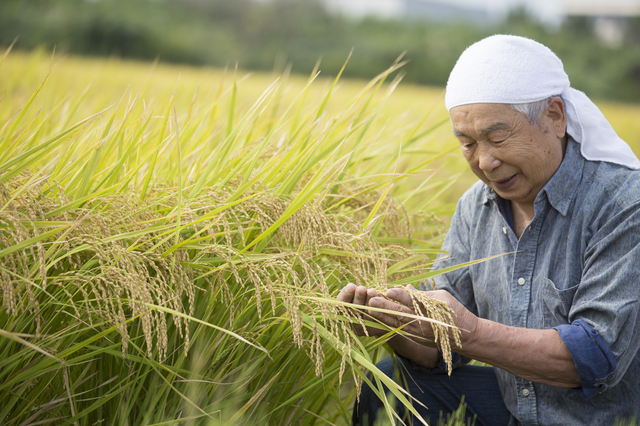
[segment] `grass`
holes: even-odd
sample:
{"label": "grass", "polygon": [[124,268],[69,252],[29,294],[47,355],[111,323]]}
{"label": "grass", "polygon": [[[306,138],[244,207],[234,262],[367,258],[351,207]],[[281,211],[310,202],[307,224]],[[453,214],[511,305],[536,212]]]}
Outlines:
{"label": "grass", "polygon": [[[342,83],[337,79],[300,81],[281,76],[250,78],[239,71],[183,70],[179,75],[170,67],[52,58],[36,51],[29,55],[14,53],[3,58],[0,146],[0,248],[2,284],[0,396],[6,402],[0,410],[2,423],[127,424],[232,424],[249,421],[265,424],[345,423],[360,382],[383,352],[384,340],[358,340],[347,325],[356,318],[344,305],[334,302],[337,291],[349,281],[382,288],[426,272],[438,249],[443,226],[414,189],[401,187],[411,180],[423,189],[445,189],[452,180],[435,175],[430,163],[443,159],[436,133],[442,129],[428,111],[398,120],[384,110],[400,79],[384,74],[372,82]],[[408,404],[407,396],[395,387],[396,398]],[[434,207],[448,209],[447,203],[433,203]],[[405,197],[402,205],[390,195]],[[138,89],[122,87],[126,81]]]}
{"label": "grass", "polygon": [[37,50],[29,54],[13,52],[0,60],[0,281],[3,308],[0,312],[0,419],[3,424],[217,424],[348,424],[351,406],[367,370],[393,390],[395,398],[408,405],[408,397],[373,366],[385,353],[384,339],[357,339],[347,325],[358,318],[334,297],[348,281],[381,288],[427,278],[458,195],[474,180],[458,153],[442,106],[442,89],[402,87],[396,64],[372,82],[281,76],[125,62],[56,57]]}

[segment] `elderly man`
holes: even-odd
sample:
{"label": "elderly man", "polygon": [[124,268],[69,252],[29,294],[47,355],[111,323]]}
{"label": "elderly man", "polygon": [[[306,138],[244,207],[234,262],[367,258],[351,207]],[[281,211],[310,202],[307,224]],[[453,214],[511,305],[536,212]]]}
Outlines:
{"label": "elderly man", "polygon": [[[450,257],[437,263],[437,269],[504,253],[497,258],[441,275],[435,281],[439,289],[428,294],[447,303],[455,313],[455,324],[463,331],[451,378],[444,374],[443,362],[433,342],[433,333],[427,322],[417,322],[399,315],[368,312],[391,327],[403,326],[412,339],[398,334],[388,342],[397,354],[396,361],[411,394],[427,408],[414,404],[421,416],[434,424],[440,414],[456,410],[464,394],[468,417],[477,416],[476,425],[614,424],[615,419],[640,418],[640,170],[640,163],[626,143],[618,137],[597,107],[582,93],[571,88],[560,60],[547,47],[527,38],[497,35],[473,44],[461,55],[448,80],[445,99],[454,132],[471,169],[480,179],[460,199],[443,247]],[[379,297],[374,290],[349,284],[340,293],[339,300],[412,314],[410,298],[404,289],[391,289],[385,295],[392,300]],[[354,423],[371,424],[382,403],[367,385],[354,412]],[[395,375],[393,363],[388,359],[378,365],[387,375]],[[468,358],[488,363],[494,368],[464,364]]]}

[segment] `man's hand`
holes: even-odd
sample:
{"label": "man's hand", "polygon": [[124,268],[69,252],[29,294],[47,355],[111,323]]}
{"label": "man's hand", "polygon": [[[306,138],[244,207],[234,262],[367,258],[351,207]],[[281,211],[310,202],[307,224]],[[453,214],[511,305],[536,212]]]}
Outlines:
{"label": "man's hand", "polygon": [[[399,334],[396,334],[388,340],[388,343],[396,352],[420,365],[430,368],[435,367],[438,362],[438,351],[428,347],[417,343]],[[370,301],[375,298],[388,302],[384,298],[380,298],[376,290],[349,283],[342,289],[337,298],[340,302],[351,303],[365,307],[370,306]],[[388,333],[389,329],[371,327],[367,327],[367,331],[370,336],[380,336]],[[355,333],[361,336],[366,335],[361,326],[353,323],[352,327]],[[363,309],[361,312],[366,319],[367,311]]]}
{"label": "man's hand", "polygon": [[[418,320],[402,315],[397,315],[374,311],[369,311],[369,314],[393,328],[398,328],[404,325],[403,330],[409,338],[420,344],[436,348],[434,334],[430,322]],[[478,318],[470,312],[448,292],[440,290],[441,291],[431,291],[422,293],[432,298],[443,302],[453,310],[454,324],[461,330],[463,339],[472,337],[477,326]],[[400,288],[389,289],[385,294],[390,300],[380,297],[372,297],[369,301],[369,306],[411,315],[419,315],[413,308],[413,302],[408,290]],[[457,349],[455,342],[451,340],[451,348]],[[407,286],[413,291],[413,287]]]}
{"label": "man's hand", "polygon": [[[454,311],[453,315],[454,323],[461,331],[462,348],[456,347],[452,338],[450,342],[452,349],[470,358],[485,362],[528,380],[560,387],[573,388],[582,386],[570,352],[555,329],[543,330],[512,327],[476,317],[446,291],[429,291],[426,295],[444,302]],[[433,331],[429,323],[405,316],[369,311],[369,314],[391,327],[398,328],[405,324],[403,329],[414,344],[430,349],[435,348]],[[370,298],[368,306],[415,315],[410,295],[406,290],[398,288],[388,290],[385,294],[390,300],[380,297]],[[416,359],[433,359],[423,355],[424,349]]]}
{"label": "man's hand", "polygon": [[[369,301],[373,298],[377,297],[378,293],[373,289],[368,289],[363,286],[357,286],[352,283],[348,283],[340,292],[337,298],[338,301],[364,306],[369,306]],[[380,336],[385,334],[389,331],[379,328],[367,327],[368,336]],[[352,324],[352,328],[357,335],[362,336],[367,335],[360,325],[356,324]],[[368,319],[366,310],[358,310],[366,320]]]}

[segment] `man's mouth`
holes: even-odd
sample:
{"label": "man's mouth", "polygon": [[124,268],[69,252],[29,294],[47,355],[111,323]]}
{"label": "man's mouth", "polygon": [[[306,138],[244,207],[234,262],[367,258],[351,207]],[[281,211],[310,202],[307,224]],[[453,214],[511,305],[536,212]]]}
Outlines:
{"label": "man's mouth", "polygon": [[511,176],[503,179],[497,180],[492,180],[493,185],[494,183],[495,189],[501,190],[505,190],[509,188],[514,184],[516,180],[517,174],[515,174]]}

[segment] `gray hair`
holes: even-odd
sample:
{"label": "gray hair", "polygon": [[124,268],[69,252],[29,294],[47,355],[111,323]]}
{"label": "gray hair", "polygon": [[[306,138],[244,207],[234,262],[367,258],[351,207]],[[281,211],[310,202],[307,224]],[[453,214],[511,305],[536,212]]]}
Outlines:
{"label": "gray hair", "polygon": [[555,97],[559,97],[564,105],[564,101],[560,95],[556,95],[542,100],[528,103],[506,104],[511,108],[523,114],[528,120],[530,124],[540,124],[540,120],[543,114],[547,107],[550,100]]}

